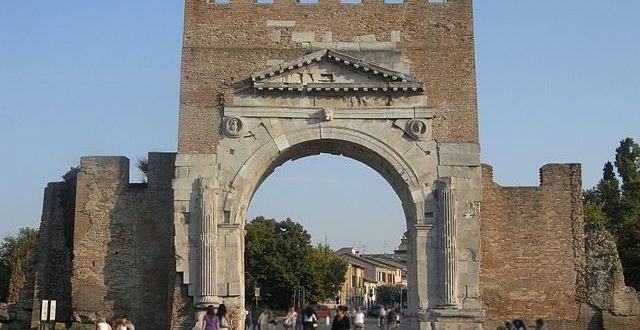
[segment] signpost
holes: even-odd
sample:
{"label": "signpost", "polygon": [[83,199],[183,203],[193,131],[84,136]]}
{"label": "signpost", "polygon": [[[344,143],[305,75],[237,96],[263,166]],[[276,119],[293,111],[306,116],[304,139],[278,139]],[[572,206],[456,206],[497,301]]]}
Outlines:
{"label": "signpost", "polygon": [[48,321],[49,302],[49,300],[42,300],[41,305],[41,315],[40,320],[41,322]]}
{"label": "signpost", "polygon": [[260,296],[260,289],[259,287],[255,287],[254,291],[255,299],[255,303],[256,311],[258,308],[258,300]]}
{"label": "signpost", "polygon": [[53,323],[55,323],[56,319],[56,304],[57,304],[56,300],[52,300],[50,301],[49,310],[49,321]]}
{"label": "signpost", "polygon": [[56,300],[47,300],[45,299],[41,301],[41,310],[40,321],[39,329],[43,330],[47,328],[51,329],[53,324],[55,323],[56,315],[57,304]]}

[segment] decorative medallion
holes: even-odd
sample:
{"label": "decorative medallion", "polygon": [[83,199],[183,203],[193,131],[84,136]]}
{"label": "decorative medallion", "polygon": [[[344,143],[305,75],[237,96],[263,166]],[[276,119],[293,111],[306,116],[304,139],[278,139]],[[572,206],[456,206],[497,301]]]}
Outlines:
{"label": "decorative medallion", "polygon": [[237,138],[242,136],[243,128],[243,124],[242,120],[238,117],[226,117],[223,122],[223,127],[225,134],[229,137],[233,138]]}
{"label": "decorative medallion", "polygon": [[412,119],[407,122],[407,126],[405,131],[413,138],[417,140],[423,140],[427,138],[428,126],[425,120],[418,119]]}

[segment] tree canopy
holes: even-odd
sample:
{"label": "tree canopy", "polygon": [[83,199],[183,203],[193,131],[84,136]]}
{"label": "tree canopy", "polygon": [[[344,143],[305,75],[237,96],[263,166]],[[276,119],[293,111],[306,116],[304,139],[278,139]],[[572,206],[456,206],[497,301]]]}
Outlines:
{"label": "tree canopy", "polygon": [[[24,281],[23,267],[31,258],[32,251],[35,246],[37,238],[37,230],[32,228],[20,228],[18,234],[15,236],[10,235],[6,236],[0,245],[0,301],[12,302],[16,302],[18,297],[18,291],[21,286],[18,282]],[[14,285],[10,285],[13,281]]]}
{"label": "tree canopy", "polygon": [[326,246],[312,247],[310,234],[299,224],[290,219],[278,221],[260,216],[245,225],[245,283],[247,302],[251,301],[249,297],[254,297],[254,287],[260,287],[260,303],[275,308],[286,308],[290,304],[293,291],[298,288],[304,288],[309,298],[315,300],[322,300],[333,297],[345,279],[346,269],[346,262],[334,255],[332,251]]}
{"label": "tree canopy", "polygon": [[586,220],[602,223],[613,235],[616,239],[617,246],[624,272],[626,284],[640,290],[640,146],[631,138],[626,138],[620,142],[619,146],[616,150],[614,163],[606,162],[603,168],[603,176],[597,185],[584,193],[584,211]]}

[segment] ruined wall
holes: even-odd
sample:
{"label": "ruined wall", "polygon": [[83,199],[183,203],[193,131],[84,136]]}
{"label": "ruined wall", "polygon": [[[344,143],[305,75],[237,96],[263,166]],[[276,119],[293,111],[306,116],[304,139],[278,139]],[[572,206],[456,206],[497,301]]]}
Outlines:
{"label": "ruined wall", "polygon": [[174,170],[175,154],[149,153],[148,184],[129,184],[129,160],[123,157],[83,157],[77,180],[77,194],[75,214],[73,276],[71,280],[74,317],[78,322],[94,320],[99,312],[107,317],[128,314],[141,329],[163,329],[168,327],[171,308],[170,304],[175,274],[175,263],[173,243],[173,191],[171,186]]}
{"label": "ruined wall", "polygon": [[487,314],[486,327],[491,328],[507,320],[518,318],[531,322],[537,318],[543,318],[554,328],[566,328],[585,329],[592,321],[587,309],[578,302],[585,300],[585,262],[584,229],[582,206],[581,168],[579,164],[549,164],[540,169],[541,183],[539,187],[503,187],[493,182],[492,167],[483,164],[481,242],[481,277],[482,297]]}
{"label": "ruined wall", "polygon": [[603,323],[606,329],[628,329],[640,323],[640,297],[634,288],[625,286],[622,265],[617,250],[614,237],[605,229],[604,225],[595,223],[587,223],[585,227],[586,231],[586,247],[587,269],[586,275],[587,303],[603,311]]}
{"label": "ruined wall", "polygon": [[17,322],[23,327],[32,327],[38,324],[41,299],[57,300],[57,319],[64,321],[69,320],[71,316],[71,292],[70,281],[72,268],[73,215],[75,196],[75,174],[73,170],[64,176],[65,182],[49,183],[45,189],[44,194],[41,221],[38,236],[38,240],[29,263],[25,268],[26,277],[24,285],[21,289],[19,302],[13,308]]}
{"label": "ruined wall", "polygon": [[429,106],[434,107],[434,138],[440,142],[478,142],[472,7],[472,0],[451,0],[444,4],[431,4],[426,0],[408,0],[401,4],[386,4],[381,0],[366,0],[361,4],[342,4],[335,0],[322,0],[317,4],[299,4],[293,0],[277,0],[271,4],[256,4],[249,0],[231,0],[230,4],[209,3],[205,0],[186,0],[181,80],[181,96],[178,153],[214,153],[214,146],[218,143],[222,106],[232,90],[234,83],[245,79],[252,73],[266,66],[269,59],[292,59],[317,49],[330,48],[345,50],[361,50],[358,41],[378,41],[365,47],[388,47],[391,43],[408,58],[411,73],[424,83]]}

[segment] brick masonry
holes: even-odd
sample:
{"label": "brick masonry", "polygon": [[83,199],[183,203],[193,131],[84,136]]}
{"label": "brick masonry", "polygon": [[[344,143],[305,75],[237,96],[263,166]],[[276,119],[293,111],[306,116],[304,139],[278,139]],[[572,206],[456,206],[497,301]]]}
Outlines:
{"label": "brick masonry", "polygon": [[[472,9],[472,0],[451,0],[443,4],[430,4],[425,0],[408,0],[403,4],[384,4],[382,0],[370,0],[358,5],[341,4],[336,1],[320,0],[319,4],[300,5],[291,0],[278,0],[272,4],[257,4],[244,0],[225,5],[208,3],[204,0],[185,0],[185,26],[182,65],[178,158],[203,157],[209,160],[220,143],[220,124],[223,106],[232,104],[238,89],[250,74],[271,64],[295,58],[323,47],[343,49],[353,47],[364,56],[366,47],[380,47],[400,53],[405,61],[394,69],[407,71],[424,83],[427,103],[433,110],[433,139],[438,142],[440,159],[438,170],[443,175],[469,179],[477,169],[479,156]],[[130,184],[129,179],[129,160],[123,157],[83,157],[77,177],[73,182],[51,183],[45,191],[39,242],[21,294],[18,317],[29,327],[37,324],[39,298],[54,298],[62,302],[61,317],[82,322],[93,322],[100,314],[109,317],[128,314],[140,329],[188,329],[195,323],[193,302],[181,273],[176,273],[173,178],[176,171],[176,153],[150,153],[149,158],[150,173],[146,184]],[[631,324],[635,318],[615,318],[587,304],[596,301],[586,282],[589,258],[585,255],[585,233],[581,202],[581,174],[579,164],[549,164],[541,168],[541,184],[537,187],[502,187],[494,182],[491,166],[482,165],[482,197],[474,196],[474,189],[468,189],[469,201],[476,202],[481,198],[480,241],[480,299],[473,293],[474,302],[481,301],[486,313],[485,329],[493,328],[508,319],[521,318],[530,323],[538,317],[545,318],[554,329],[598,329],[604,324]],[[609,305],[617,303],[621,298],[597,291],[599,299]],[[598,277],[606,287],[621,278]],[[467,257],[477,264],[478,258],[462,255],[458,260],[462,266]],[[460,242],[461,246],[478,239],[477,235]],[[611,248],[607,258],[616,260]],[[619,288],[627,296],[634,292]],[[475,209],[469,216],[476,219]]]}
{"label": "brick masonry", "polygon": [[403,4],[386,4],[381,0],[367,0],[358,5],[342,4],[334,0],[320,0],[319,4],[299,4],[292,0],[277,0],[271,4],[256,4],[248,0],[232,0],[230,4],[214,4],[201,0],[186,0],[182,63],[179,138],[178,153],[212,153],[220,138],[220,124],[222,108],[232,95],[234,84],[245,79],[255,71],[265,67],[268,61],[293,59],[310,52],[304,48],[323,41],[340,42],[376,41],[389,42],[397,40],[396,47],[403,50],[410,63],[410,72],[424,83],[429,106],[434,107],[434,138],[440,142],[478,143],[472,0],[452,0],[444,4],[430,4],[425,0],[408,0]]}
{"label": "brick masonry", "polygon": [[580,301],[584,292],[584,228],[581,201],[581,172],[579,164],[549,164],[540,169],[541,181],[540,187],[502,187],[493,181],[492,167],[483,165],[481,241],[481,277],[482,297],[487,313],[487,325],[494,326],[508,320],[519,318],[532,321],[539,317],[554,322],[576,321],[580,316]]}
{"label": "brick masonry", "polygon": [[76,321],[94,320],[100,314],[109,317],[127,314],[144,328],[166,328],[171,308],[169,304],[174,276],[175,262],[172,241],[173,234],[171,201],[173,197],[171,185],[176,154],[150,153],[149,160],[148,184],[129,184],[129,160],[123,157],[83,157],[77,180],[77,185],[73,248],[73,275],[71,279],[71,300],[73,304],[73,316]]}

